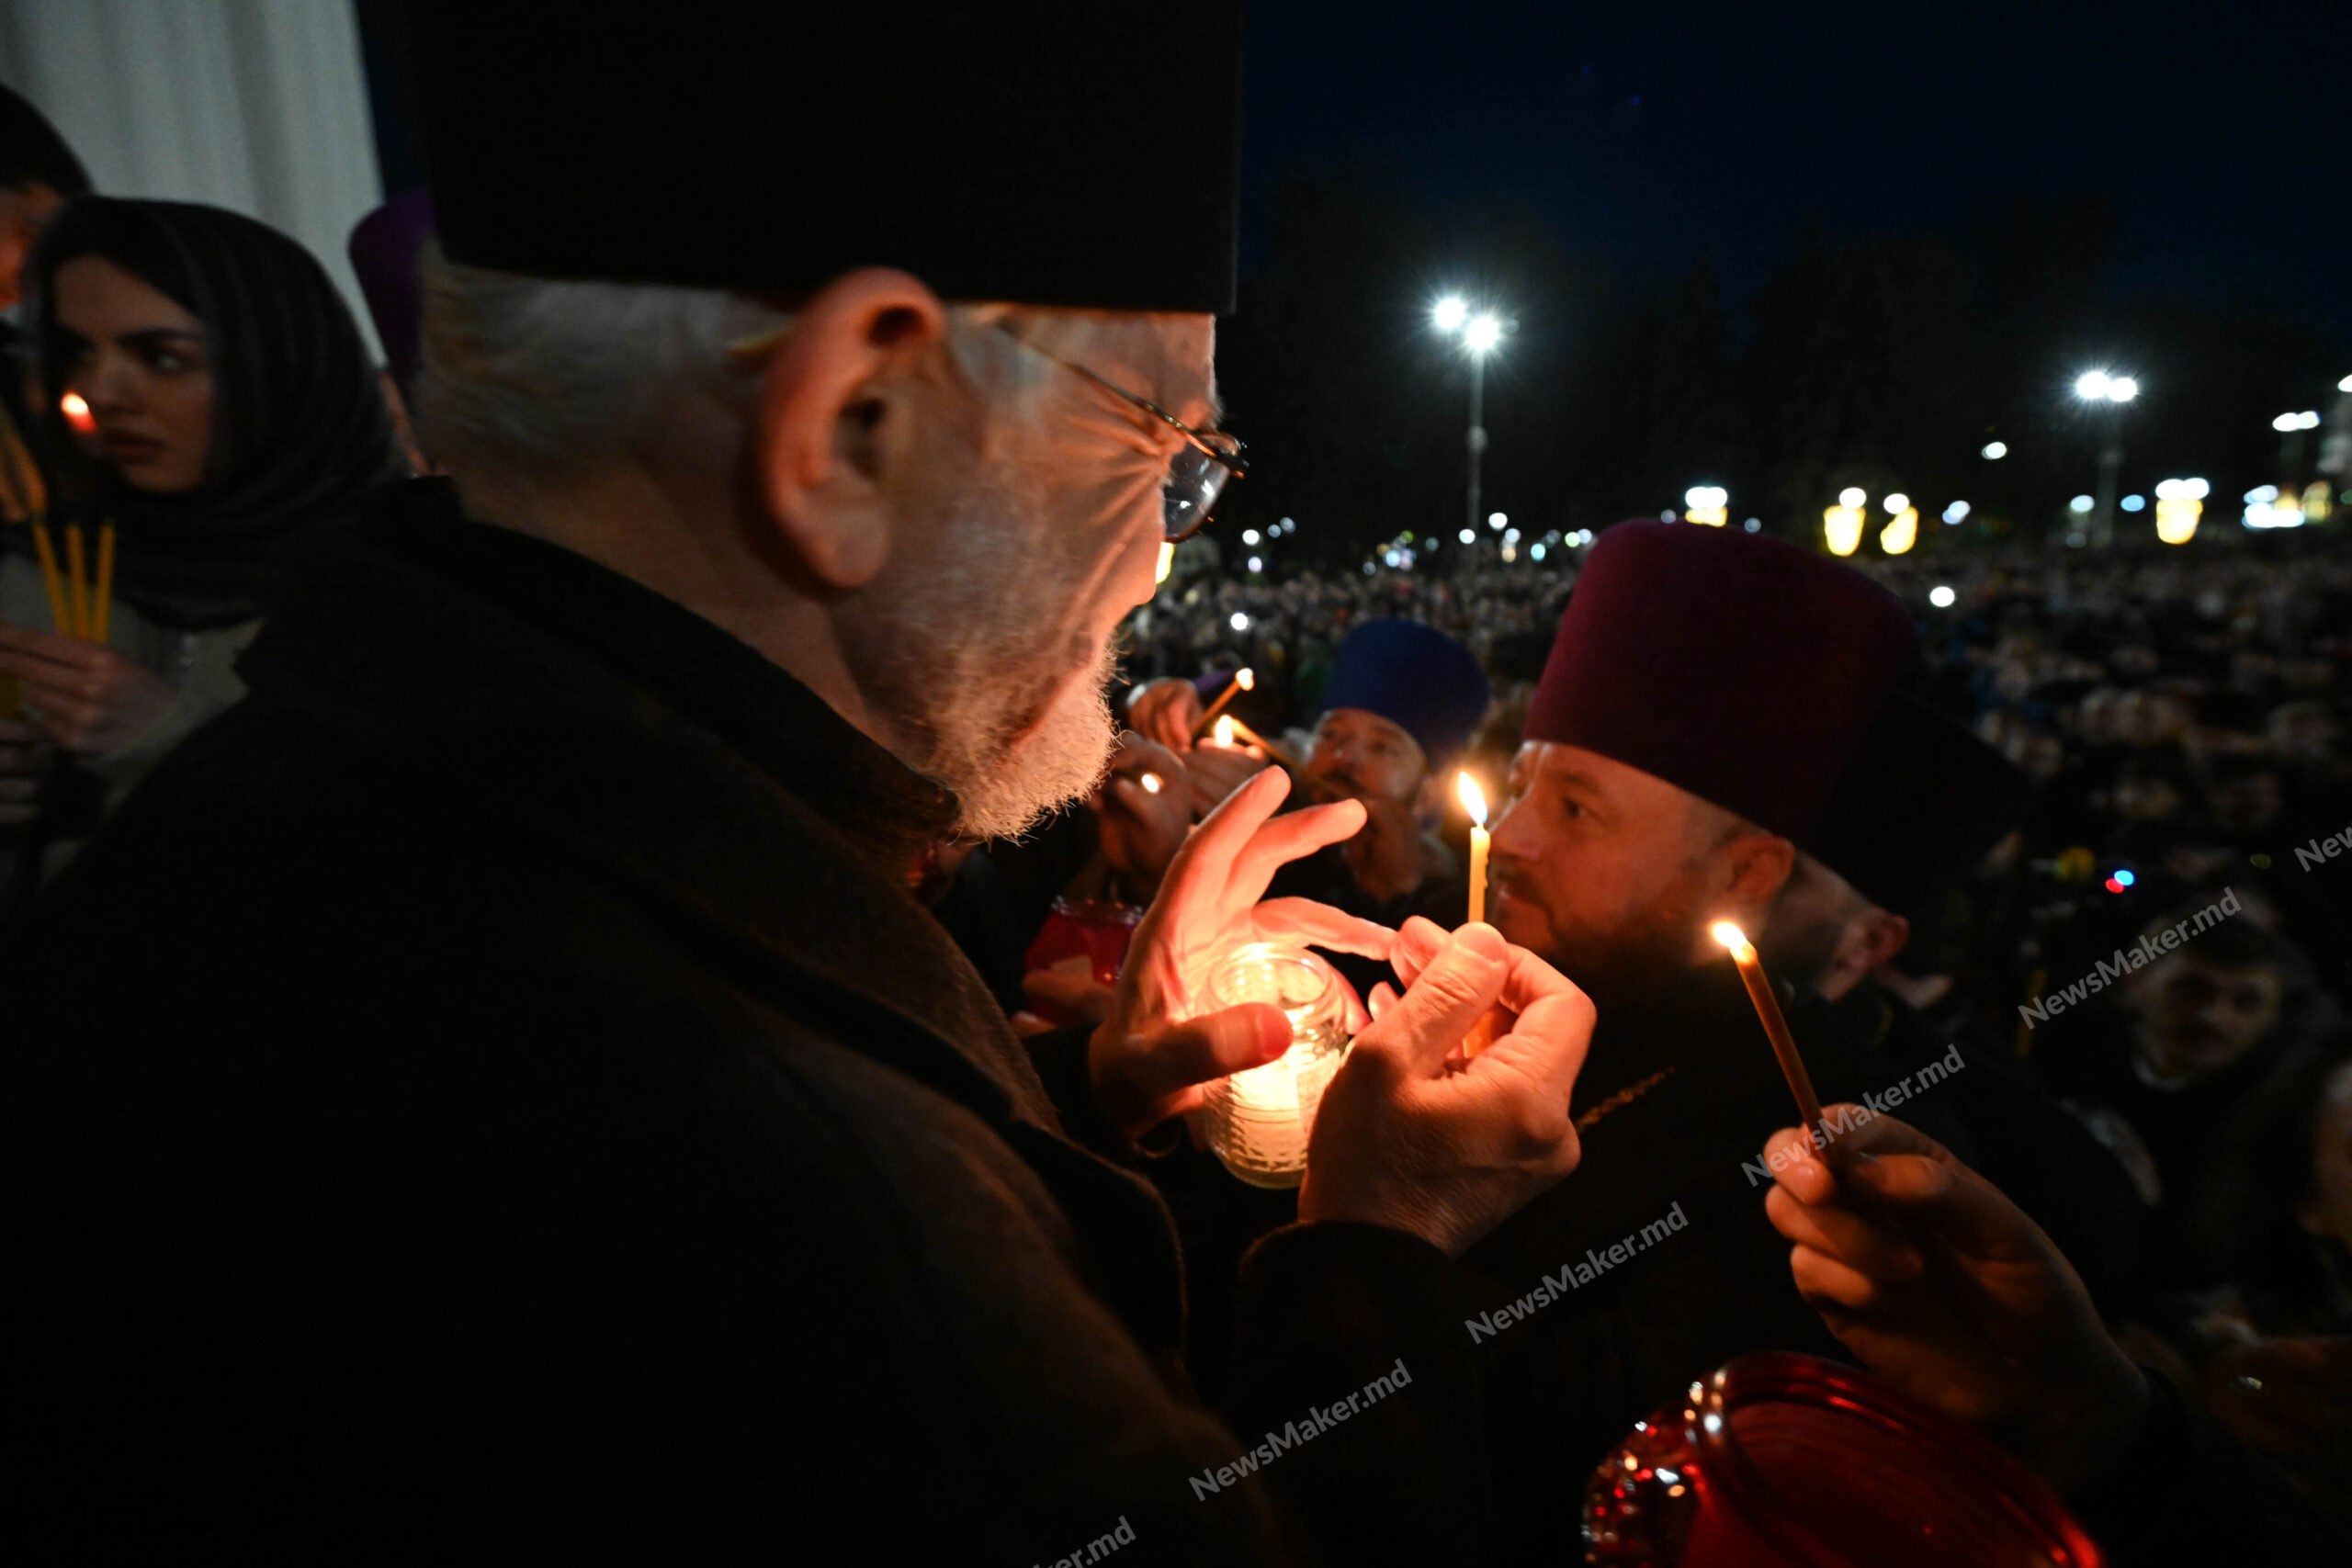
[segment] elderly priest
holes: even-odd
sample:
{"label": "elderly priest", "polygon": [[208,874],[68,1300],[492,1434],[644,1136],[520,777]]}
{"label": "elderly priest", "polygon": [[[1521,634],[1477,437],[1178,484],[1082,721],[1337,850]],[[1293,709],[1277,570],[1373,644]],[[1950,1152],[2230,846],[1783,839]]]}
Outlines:
{"label": "elderly priest", "polygon": [[[251,697],[174,755],[62,882],[0,980],[11,1006],[5,1114],[14,1532],[100,1557],[604,1556],[826,1562],[1052,1562],[1080,1547],[1139,1562],[1476,1561],[1490,1542],[1476,1373],[1449,1260],[1575,1163],[1566,1104],[1592,1015],[1580,992],[1488,928],[1407,933],[1429,976],[1360,1039],[1325,1100],[1299,1215],[1249,1260],[1235,1393],[1221,1421],[1186,1392],[1179,1256],[1136,1148],[1217,1077],[1287,1047],[1275,1009],[1204,1010],[1204,964],[1253,936],[1385,953],[1392,933],[1313,905],[1258,902],[1274,869],[1361,828],[1353,801],[1279,817],[1281,774],[1238,791],[1172,867],[1107,1025],[1064,1055],[1035,1061],[906,886],[907,865],[941,833],[1005,833],[1092,785],[1113,740],[1102,692],[1114,626],[1151,592],[1161,542],[1197,527],[1242,457],[1215,427],[1212,326],[1232,294],[1239,14],[1227,4],[1158,15],[1033,6],[662,11],[607,28],[500,0],[418,0],[409,18],[444,254],[428,264],[419,409],[425,445],[450,476],[390,491],[356,546],[291,589],[243,662]],[[1466,1074],[1445,1055],[1490,1006],[1509,1032]]]}

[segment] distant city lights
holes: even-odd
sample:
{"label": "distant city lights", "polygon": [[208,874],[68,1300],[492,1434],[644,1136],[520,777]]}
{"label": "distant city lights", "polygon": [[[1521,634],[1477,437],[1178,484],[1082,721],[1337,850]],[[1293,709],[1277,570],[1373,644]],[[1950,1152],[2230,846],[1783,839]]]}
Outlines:
{"label": "distant city lights", "polygon": [[1248,630],[1250,625],[1250,618],[1245,612],[1236,611],[1229,617],[1229,626],[1236,632],[1243,632]]}
{"label": "distant city lights", "polygon": [[2303,411],[2300,412],[2283,413],[2274,418],[2272,424],[2273,430],[2283,433],[2316,428],[2322,421],[2316,411]]}
{"label": "distant city lights", "polygon": [[1242,543],[1246,546],[1255,547],[1261,543],[1261,533],[1256,529],[1246,529],[1241,536]]}
{"label": "distant city lights", "polygon": [[1540,541],[1533,544],[1530,548],[1530,554],[1532,559],[1539,561],[1543,560],[1546,555],[1547,547],[1545,544]]}
{"label": "distant city lights", "polygon": [[1744,531],[1752,534],[1760,532],[1761,526],[1760,519],[1751,517],[1745,520],[1743,525]]}
{"label": "distant city lights", "polygon": [[1939,609],[1951,607],[1956,602],[1957,596],[1956,592],[1951,586],[1939,584],[1930,590],[1929,601],[1932,605]]}
{"label": "distant city lights", "polygon": [[1998,460],[2007,456],[2008,449],[2006,443],[1997,440],[1987,444],[1981,449],[1981,456],[1986,459]]}
{"label": "distant city lights", "polygon": [[1971,504],[1963,500],[1955,500],[1948,505],[1941,514],[1942,521],[1949,525],[1955,525],[1963,523],[1971,513]]}
{"label": "distant city lights", "polygon": [[1470,545],[1475,543],[1477,536],[1475,530],[1465,527],[1460,531],[1457,536],[1460,543],[1464,545]]}
{"label": "distant city lights", "polygon": [[1261,573],[1263,570],[1263,562],[1261,558],[1255,556],[1248,558],[1247,566],[1248,571],[1252,574]]}
{"label": "distant city lights", "polygon": [[1910,508],[1910,501],[1906,494],[1900,492],[1893,492],[1884,497],[1883,503],[1886,511],[1891,514],[1898,513]]}
{"label": "distant city lights", "polygon": [[2071,499],[2068,504],[2070,512],[2078,514],[2086,514],[2093,511],[2096,505],[2095,498],[2087,494],[2079,494]]}
{"label": "distant city lights", "polygon": [[1461,331],[1468,317],[1468,305],[1460,296],[1449,295],[1439,299],[1432,308],[1431,316],[1432,324],[1440,332],[1450,333]]}
{"label": "distant city lights", "polygon": [[1488,514],[1487,521],[1490,530],[1498,532],[1505,528],[1509,520],[1506,513],[1498,511]]}
{"label": "distant city lights", "polygon": [[1867,502],[1867,495],[1860,488],[1849,487],[1840,491],[1838,499],[1840,505],[1855,508],[1863,507]]}
{"label": "distant city lights", "polygon": [[2121,511],[2135,513],[2144,509],[2147,503],[2145,496],[2134,493],[2122,497],[2120,503]]}
{"label": "distant city lights", "polygon": [[2297,497],[2291,491],[2282,495],[2278,486],[2263,485],[2245,492],[2243,525],[2249,529],[2273,529],[2302,526],[2306,515]]}
{"label": "distant city lights", "polygon": [[2200,478],[2164,479],[2155,486],[2155,527],[2160,541],[2169,545],[2185,545],[2194,537],[2201,514],[2204,499],[2211,493],[2208,481]]}
{"label": "distant city lights", "polygon": [[1684,499],[1688,509],[1686,515],[1690,522],[1721,527],[1727,520],[1727,492],[1724,488],[1716,486],[1696,486],[1686,491]]}
{"label": "distant city lights", "polygon": [[1492,314],[1482,314],[1469,320],[1462,328],[1464,344],[1475,356],[1482,356],[1495,348],[1504,333],[1500,320]]}

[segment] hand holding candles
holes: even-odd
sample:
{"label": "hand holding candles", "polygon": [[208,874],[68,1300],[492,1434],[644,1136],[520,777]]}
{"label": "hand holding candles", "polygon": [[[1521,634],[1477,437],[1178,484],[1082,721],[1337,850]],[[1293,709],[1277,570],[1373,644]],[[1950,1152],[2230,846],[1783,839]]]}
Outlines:
{"label": "hand holding candles", "polygon": [[1717,921],[1711,928],[1711,934],[1727,950],[1736,964],[1754,1008],[1770,1040],[1799,1108],[1802,1122],[1810,1134],[1821,1128],[1823,1111],[1756,950],[1737,925],[1728,921]]}
{"label": "hand holding candles", "polygon": [[[1218,716],[1238,693],[1254,689],[1254,671],[1246,666],[1238,671],[1216,699],[1203,715],[1194,730],[1196,735],[1208,731],[1213,721],[1223,722]],[[1217,744],[1229,744],[1230,728],[1220,730]]]}

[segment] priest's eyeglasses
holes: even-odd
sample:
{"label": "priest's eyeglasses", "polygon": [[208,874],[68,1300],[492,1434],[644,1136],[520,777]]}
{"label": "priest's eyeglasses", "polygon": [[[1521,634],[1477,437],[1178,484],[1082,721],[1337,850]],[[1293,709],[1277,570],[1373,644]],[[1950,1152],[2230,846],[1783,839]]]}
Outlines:
{"label": "priest's eyeglasses", "polygon": [[1061,357],[1022,337],[1010,322],[1001,321],[996,325],[1017,342],[1085,378],[1181,434],[1187,444],[1171,457],[1162,487],[1164,540],[1173,543],[1192,536],[1210,521],[1213,509],[1226,484],[1248,471],[1240,442],[1227,434],[1195,430],[1144,397],[1122,388],[1085,366]]}
{"label": "priest's eyeglasses", "polygon": [[[1213,509],[1227,483],[1248,471],[1240,442],[1227,434],[1195,430],[1146,398],[1124,389],[1083,365],[1064,358],[1022,337],[1009,321],[995,324],[1017,343],[1078,374],[1182,435],[1187,444],[1171,456],[1162,486],[1164,539],[1171,544],[1192,536],[1210,521]],[[728,345],[730,358],[742,365],[753,364],[775,347],[792,330],[786,325]]]}

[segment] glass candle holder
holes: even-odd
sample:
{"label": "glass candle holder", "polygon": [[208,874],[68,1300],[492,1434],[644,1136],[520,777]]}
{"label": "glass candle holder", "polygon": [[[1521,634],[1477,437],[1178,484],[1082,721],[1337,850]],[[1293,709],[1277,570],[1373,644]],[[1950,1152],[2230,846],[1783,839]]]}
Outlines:
{"label": "glass candle holder", "polygon": [[1774,1351],[1737,1359],[1690,1387],[1685,1399],[1640,1423],[1593,1474],[1585,1490],[1586,1562],[1622,1568],[2101,1568],[2103,1556],[2047,1485],[2017,1460],[1977,1433],[1894,1393],[1863,1372],[1809,1356]]}
{"label": "glass candle holder", "polygon": [[1281,1058],[1211,1083],[1205,1092],[1204,1119],[1209,1145],[1233,1176],[1266,1190],[1297,1187],[1305,1175],[1308,1145],[1320,1099],[1349,1048],[1343,984],[1329,964],[1305,949],[1268,942],[1243,945],[1219,962],[1208,979],[1212,1006],[1216,1011],[1250,1002],[1269,1003],[1283,1010],[1292,1027],[1292,1045]]}

